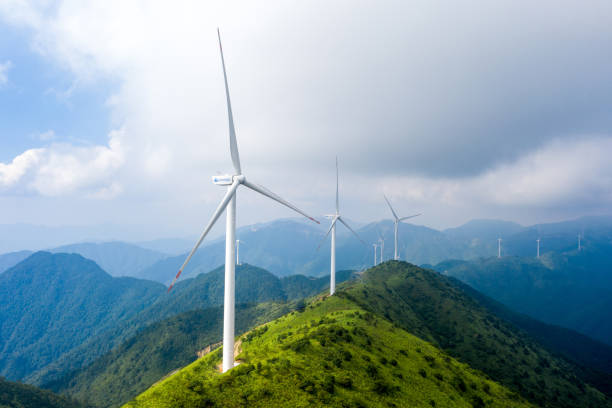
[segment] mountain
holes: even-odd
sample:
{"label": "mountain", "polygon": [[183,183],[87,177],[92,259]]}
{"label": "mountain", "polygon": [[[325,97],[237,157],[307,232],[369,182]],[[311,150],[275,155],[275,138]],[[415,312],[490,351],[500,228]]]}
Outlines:
{"label": "mountain", "polygon": [[6,381],[6,380],[0,377],[0,407],[31,408],[79,408],[83,407],[81,404],[58,395],[52,393],[48,391],[39,389],[30,385]]}
{"label": "mountain", "polygon": [[0,273],[1,273],[12,267],[25,259],[30,256],[34,252],[30,251],[24,250],[23,251],[13,252],[0,255]]}
{"label": "mountain", "polygon": [[600,247],[591,245],[579,252],[575,250],[565,253],[545,253],[540,259],[519,257],[488,258],[470,261],[449,261],[438,264],[433,268],[449,276],[455,277],[514,310],[548,323],[570,328],[606,343],[612,346],[612,322],[609,318],[609,314],[612,309],[612,276],[609,272],[612,268],[612,248],[609,244]]}
{"label": "mountain", "polygon": [[163,379],[129,403],[126,407],[157,406],[477,406],[612,407],[612,400],[585,381],[584,371],[573,363],[548,350],[524,331],[502,318],[495,316],[479,298],[469,295],[472,290],[457,281],[403,262],[389,261],[364,272],[360,280],[342,283],[334,297],[317,297],[299,312],[293,312],[240,336],[237,348],[240,365],[228,373],[219,374],[217,367],[221,356],[218,349]]}
{"label": "mountain", "polygon": [[[45,387],[76,399],[85,401],[98,407],[116,407],[128,401],[171,372],[193,362],[197,357],[197,353],[219,342],[222,337],[223,307],[216,307],[207,309],[186,312],[153,324],[145,328],[123,343],[85,368],[77,371],[57,381],[45,385]],[[236,308],[236,332],[241,333],[258,325],[274,319],[291,311],[290,305],[285,303],[263,303],[256,305],[239,304]]]}
{"label": "mountain", "polygon": [[103,243],[82,243],[67,245],[48,250],[53,253],[73,253],[78,254],[97,263],[101,268],[112,276],[129,276],[139,278],[145,278],[141,275],[141,271],[152,265],[156,262],[167,257],[166,254],[123,242],[107,242]]}
{"label": "mountain", "polygon": [[[139,331],[111,351],[84,368],[76,370],[60,379],[48,383],[43,386],[57,392],[65,393],[82,400],[87,396],[87,401],[98,406],[116,406],[127,401],[146,389],[162,376],[193,361],[197,351],[221,340],[222,332],[222,307],[209,307],[222,303],[223,270],[219,269],[185,282],[177,297],[170,302],[162,302],[128,323],[132,327],[141,326],[153,316],[172,316],[154,323]],[[251,302],[252,305],[238,305],[236,319],[236,329],[239,333],[284,314],[301,304],[298,300],[329,289],[329,277],[313,278],[297,275],[279,279],[265,270],[248,265],[241,265],[237,267],[236,284],[237,291],[236,298],[241,302]],[[350,271],[338,271],[337,282],[346,281],[355,275]],[[190,310],[176,315],[171,312]],[[271,299],[281,301],[277,303],[266,302]]]}
{"label": "mountain", "polygon": [[428,343],[393,325],[379,316],[367,312],[345,298],[334,296],[315,301],[301,313],[293,313],[253,330],[240,338],[237,357],[242,363],[226,374],[219,374],[216,367],[220,360],[219,350],[212,352],[183,369],[158,383],[129,403],[125,407],[223,406],[276,407],[366,407],[432,406],[477,407],[492,406],[525,407],[532,406],[519,396],[459,362]]}
{"label": "mountain", "polygon": [[[88,338],[79,345],[30,376],[28,380],[37,385],[58,381],[68,373],[75,373],[137,334],[139,330],[158,321],[186,312],[205,309],[221,305],[223,301],[224,269],[221,267],[208,273],[179,282],[170,293],[163,292],[136,313],[99,334]],[[276,300],[283,302],[317,293],[329,287],[329,277],[314,279],[303,276],[297,276],[280,279],[267,271],[244,263],[236,267],[236,299],[242,303],[258,303]],[[337,274],[337,283],[350,278],[354,275],[349,271],[342,271]]]}
{"label": "mountain", "polygon": [[579,373],[578,377],[582,378],[588,383],[593,385],[608,396],[612,396],[612,347],[602,342],[597,341],[570,329],[543,323],[526,315],[514,312],[500,303],[455,279],[453,283],[497,316],[526,332],[530,336],[555,354],[559,355],[575,364],[575,370]]}
{"label": "mountain", "polygon": [[527,398],[534,404],[546,407],[611,406],[612,402],[595,389],[585,383],[586,378],[580,376],[582,371],[571,362],[555,355],[526,333],[493,313],[452,280],[432,271],[425,270],[404,262],[389,261],[365,272],[361,281],[351,284],[342,294],[373,314],[379,314],[398,326],[433,344],[452,356],[483,372],[496,381]]}
{"label": "mountain", "polygon": [[[241,260],[252,264],[256,264],[278,276],[286,276],[300,274],[319,276],[325,273],[328,269],[317,269],[313,274],[312,259],[316,254],[316,248],[323,235],[320,228],[291,220],[278,220],[267,224],[258,224],[238,229],[237,236],[244,243],[240,249]],[[193,277],[203,272],[207,272],[224,264],[225,248],[225,239],[218,239],[207,243],[199,249],[183,272],[183,277]],[[156,263],[142,272],[141,277],[169,284],[187,256],[187,252],[180,255],[164,259]]]}
{"label": "mountain", "polygon": [[93,262],[75,254],[53,254],[46,252],[38,252],[0,275],[0,375],[17,380],[28,379],[33,373],[44,368],[91,337],[101,334],[135,315],[152,303],[165,289],[161,284],[129,278],[113,278]]}

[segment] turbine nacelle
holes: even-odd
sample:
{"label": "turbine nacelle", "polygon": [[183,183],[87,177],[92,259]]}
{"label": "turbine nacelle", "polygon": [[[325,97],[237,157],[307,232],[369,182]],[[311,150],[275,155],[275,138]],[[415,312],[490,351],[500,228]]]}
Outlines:
{"label": "turbine nacelle", "polygon": [[215,175],[217,176],[212,176],[212,180],[213,184],[225,186],[230,185],[233,183],[233,176],[231,175]]}
{"label": "turbine nacelle", "polygon": [[212,176],[212,182],[216,185],[227,186],[231,185],[236,181],[239,183],[243,183],[245,179],[244,175],[215,175],[217,176]]}

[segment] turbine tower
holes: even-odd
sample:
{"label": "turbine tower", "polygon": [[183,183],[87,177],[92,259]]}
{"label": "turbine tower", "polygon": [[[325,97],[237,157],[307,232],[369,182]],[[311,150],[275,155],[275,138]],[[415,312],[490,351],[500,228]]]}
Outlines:
{"label": "turbine tower", "polygon": [[380,253],[380,261],[381,263],[384,262],[384,242],[385,242],[383,237],[382,234],[381,235],[379,231],[379,238],[378,242],[380,243],[381,252]]}
{"label": "turbine tower", "polygon": [[236,264],[238,265],[242,265],[239,260],[239,250],[241,241],[244,246],[245,242],[238,239],[236,241]]}
{"label": "turbine tower", "polygon": [[579,232],[578,237],[578,251],[581,251],[581,235]]}
{"label": "turbine tower", "polygon": [[365,245],[365,243],[359,236],[343,219],[340,214],[339,209],[338,165],[338,160],[336,156],[336,210],[335,214],[325,216],[331,219],[332,221],[329,229],[323,238],[317,249],[320,247],[330,233],[331,231],[331,254],[330,277],[330,295],[335,294],[335,283],[336,261],[336,222],[339,221],[348,229]]}
{"label": "turbine tower", "polygon": [[391,204],[385,195],[383,195],[394,217],[394,242],[395,246],[394,253],[394,260],[399,260],[398,249],[398,227],[399,223],[405,220],[421,215],[421,213],[405,217],[398,217]]}
{"label": "turbine tower", "polygon": [[315,222],[319,222],[266,188],[250,181],[242,174],[235,131],[226,71],[219,29],[218,31],[220,53],[224,78],[229,127],[229,141],[230,153],[234,169],[234,173],[230,175],[213,176],[212,180],[214,184],[227,187],[227,191],[196,244],[179,270],[168,290],[169,292],[196,251],[224,210],[226,210],[226,242],[225,265],[224,308],[223,353],[222,371],[225,372],[234,367],[234,354],[235,294],[235,274],[236,256],[235,252],[236,234],[236,192],[239,186],[242,185],[286,206]]}
{"label": "turbine tower", "polygon": [[377,244],[372,244],[374,249],[374,266],[378,265],[377,264],[377,246],[378,248]]}
{"label": "turbine tower", "polygon": [[502,239],[500,238],[498,238],[498,258],[501,258],[501,243]]}
{"label": "turbine tower", "polygon": [[540,240],[539,238],[536,240],[537,244],[537,257],[539,260],[540,254]]}

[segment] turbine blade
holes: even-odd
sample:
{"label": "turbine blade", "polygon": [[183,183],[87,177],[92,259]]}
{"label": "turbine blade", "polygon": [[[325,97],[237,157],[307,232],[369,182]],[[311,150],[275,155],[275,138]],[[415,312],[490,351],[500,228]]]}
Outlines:
{"label": "turbine blade", "polygon": [[389,201],[386,196],[387,195],[383,195],[392,213],[396,220],[399,220],[399,218],[395,212]]}
{"label": "turbine blade", "polygon": [[336,214],[340,213],[339,212],[339,194],[338,169],[338,159],[336,155],[336,197]]}
{"label": "turbine blade", "polygon": [[334,217],[334,218],[327,232],[317,247],[317,251],[319,250],[322,245],[325,241],[332,229],[338,219],[338,217]]}
{"label": "turbine blade", "polygon": [[367,246],[365,242],[361,238],[344,220],[340,217],[338,217],[338,220],[356,236],[362,243],[362,244]]}
{"label": "turbine blade", "polygon": [[224,79],[226,95],[228,113],[229,129],[229,140],[231,157],[232,161],[236,174],[241,174],[241,168],[234,125],[234,124],[232,111],[228,84],[224,58],[219,29],[217,29],[218,33],[220,52],[221,56]]}
{"label": "turbine blade", "polygon": [[235,194],[236,190],[240,184],[239,180],[234,182],[228,190],[217,208],[213,214],[213,215],[194,247],[183,264],[180,268],[176,276],[169,287],[167,292],[171,292],[170,291],[178,279],[184,269],[202,242],[205,237],[213,226],[221,214],[225,209],[233,195]]}
{"label": "turbine blade", "polygon": [[243,182],[244,185],[249,188],[280,203],[288,207],[309,219],[314,222],[320,225],[320,222],[307,214],[292,204],[288,202],[276,194],[272,192],[266,188],[260,185],[251,182],[245,179]]}
{"label": "turbine blade", "polygon": [[404,220],[416,217],[422,215],[420,212],[419,214],[417,214],[405,217],[400,218],[399,221],[404,221]]}

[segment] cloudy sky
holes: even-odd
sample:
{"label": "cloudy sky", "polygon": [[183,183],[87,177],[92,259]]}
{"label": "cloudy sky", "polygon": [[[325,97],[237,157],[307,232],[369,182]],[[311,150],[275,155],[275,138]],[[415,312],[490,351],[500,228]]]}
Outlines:
{"label": "cloudy sky", "polygon": [[[420,1],[281,1],[277,2],[33,1],[0,0],[0,224],[84,225],[119,224],[159,237],[197,235],[223,195],[223,189],[211,184],[210,176],[232,170],[227,139],[227,117],[216,31],[221,27],[242,164],[244,173],[314,215],[329,213],[334,206],[334,156],[339,155],[342,209],[348,217],[365,222],[388,217],[382,196],[386,192],[401,214],[424,212],[418,223],[438,228],[455,226],[473,218],[500,218],[527,224],[612,212],[612,4],[608,1],[476,1],[454,2]],[[238,225],[291,216],[291,212],[244,189],[238,196]]]}

